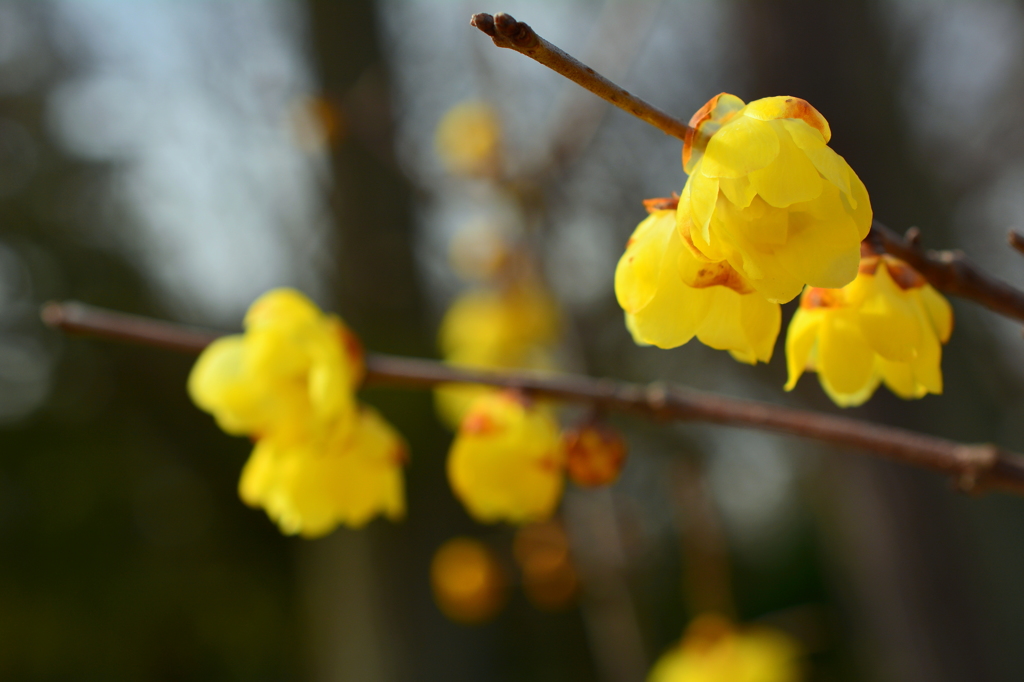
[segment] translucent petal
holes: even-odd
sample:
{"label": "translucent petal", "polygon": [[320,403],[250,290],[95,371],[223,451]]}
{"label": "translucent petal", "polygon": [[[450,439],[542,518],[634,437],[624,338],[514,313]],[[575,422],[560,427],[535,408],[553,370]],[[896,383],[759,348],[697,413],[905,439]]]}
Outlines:
{"label": "translucent petal", "polygon": [[662,258],[668,240],[676,226],[675,212],[671,211],[659,211],[652,214],[639,224],[627,244],[626,250],[620,259],[615,272],[615,293],[621,307],[628,312],[634,312],[641,309],[650,302],[657,290]]}
{"label": "translucent petal", "polygon": [[870,230],[873,218],[873,213],[868,193],[863,183],[851,168],[849,173],[851,193],[847,195],[841,195],[845,206],[857,229],[859,239],[864,240]]}
{"label": "translucent petal", "polygon": [[644,343],[664,348],[672,348],[685,344],[693,337],[699,324],[707,313],[709,298],[702,290],[690,288],[683,283],[678,264],[681,258],[694,260],[682,243],[677,231],[673,230],[662,260],[657,292],[648,305],[632,314],[632,330],[634,338],[638,338]]}
{"label": "translucent petal", "polygon": [[758,193],[749,177],[745,176],[738,178],[719,178],[719,188],[728,200],[738,208],[746,208]]}
{"label": "translucent petal", "polygon": [[785,246],[777,251],[780,264],[797,279],[813,287],[832,288],[841,288],[853,281],[857,274],[860,258],[860,238],[857,228],[842,206],[838,189],[826,184],[820,197],[815,201],[791,207],[789,218],[789,238]]}
{"label": "translucent petal", "polygon": [[818,372],[823,381],[827,382],[831,390],[837,394],[857,394],[870,383],[874,374],[875,353],[868,345],[860,330],[853,312],[842,310],[832,312],[824,320],[819,331],[819,363]]}
{"label": "translucent petal", "polygon": [[897,396],[906,400],[921,398],[927,391],[924,386],[916,383],[912,369],[908,362],[895,362],[879,357],[877,361],[879,370],[886,385]]}
{"label": "translucent petal", "polygon": [[718,201],[719,191],[719,182],[717,178],[710,178],[700,173],[696,173],[689,177],[686,184],[689,188],[689,205],[693,222],[698,227],[698,231],[708,240],[708,227]]}
{"label": "translucent petal", "polygon": [[840,407],[856,407],[868,401],[877,389],[881,378],[876,370],[871,376],[866,384],[858,390],[850,393],[840,391],[831,385],[827,377],[819,374],[819,381],[823,389],[833,402]]}
{"label": "translucent petal", "polygon": [[[803,121],[786,119],[780,122],[791,137],[796,146],[805,153],[819,173],[828,181],[837,187],[849,197],[851,193],[850,176],[852,172],[845,159],[828,147],[820,132]],[[856,200],[851,198],[851,204],[856,205]]]}
{"label": "translucent petal", "polygon": [[788,391],[793,389],[803,372],[809,368],[809,362],[812,351],[818,340],[819,328],[826,311],[821,309],[815,310],[807,310],[803,308],[798,308],[791,319],[787,332],[786,343],[786,354],[788,374],[788,380],[784,388]]}
{"label": "translucent petal", "polygon": [[741,296],[741,319],[747,338],[756,357],[763,362],[768,363],[771,359],[781,326],[781,308],[779,304],[769,301],[760,294],[754,293]]}
{"label": "translucent petal", "polygon": [[749,117],[765,121],[781,119],[798,119],[819,131],[823,139],[827,144],[831,135],[829,125],[823,116],[812,106],[803,99],[787,96],[775,96],[752,101],[743,110],[743,115]]}
{"label": "translucent petal", "polygon": [[[943,381],[941,369],[941,345],[938,338],[932,330],[929,328],[923,333],[917,356],[910,363],[917,383],[925,387],[929,393],[938,394],[943,393]],[[926,323],[925,314],[921,311],[922,323]]]}
{"label": "translucent petal", "polygon": [[725,287],[715,286],[700,292],[709,299],[707,314],[698,326],[696,334],[699,340],[706,345],[717,350],[736,350],[742,353],[753,353],[742,323],[741,295]]}
{"label": "translucent petal", "polygon": [[709,177],[737,178],[767,166],[776,158],[779,152],[779,139],[774,129],[769,123],[744,116],[739,116],[725,125],[711,137],[701,163],[701,173]]}
{"label": "translucent petal", "polygon": [[863,274],[858,276],[870,283],[870,294],[865,297],[858,310],[859,322],[865,338],[873,350],[887,360],[898,362],[908,362],[915,357],[921,344],[923,330],[919,322],[919,309],[913,298],[903,291],[893,282],[884,263],[880,263],[874,276]]}
{"label": "translucent petal", "polygon": [[953,318],[952,309],[946,298],[939,293],[930,285],[926,284],[924,287],[914,290],[919,297],[931,323],[940,341],[945,344],[949,339],[953,328]]}
{"label": "translucent petal", "polygon": [[759,196],[772,206],[785,208],[793,204],[811,201],[821,194],[823,181],[814,165],[805,153],[794,143],[781,122],[775,121],[770,124],[777,129],[779,144],[779,151],[775,160],[768,166],[750,173],[749,178]]}

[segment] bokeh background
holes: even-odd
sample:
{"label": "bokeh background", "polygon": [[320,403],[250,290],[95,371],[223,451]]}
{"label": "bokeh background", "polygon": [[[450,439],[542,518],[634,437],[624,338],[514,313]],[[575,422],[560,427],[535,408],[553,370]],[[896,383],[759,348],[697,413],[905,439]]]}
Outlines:
{"label": "bokeh background", "polygon": [[[1024,665],[1024,500],[1002,496],[965,498],[934,475],[790,438],[698,425],[667,426],[621,419],[633,451],[620,482],[605,491],[568,490],[562,513],[583,585],[575,604],[552,613],[538,610],[517,591],[493,623],[470,627],[447,621],[432,601],[428,575],[432,552],[454,534],[476,536],[508,556],[512,531],[475,525],[452,497],[443,476],[448,435],[425,393],[375,390],[365,393],[411,442],[408,519],[310,541],[282,537],[262,512],[241,505],[234,486],[251,444],[225,436],[184,395],[190,359],[158,350],[62,336],[42,326],[37,311],[45,300],[68,299],[232,331],[253,298],[272,286],[295,285],[347,319],[372,350],[435,357],[438,321],[461,285],[448,266],[448,241],[468,221],[509,217],[510,208],[486,185],[452,181],[435,155],[433,130],[446,109],[465,99],[486,99],[500,112],[512,169],[547,168],[528,189],[542,208],[535,249],[568,320],[562,362],[575,371],[639,381],[668,380],[725,394],[834,411],[811,376],[785,395],[781,342],[771,365],[749,368],[695,342],[670,352],[635,347],[611,291],[613,269],[648,197],[667,196],[684,185],[677,143],[519,55],[495,48],[467,23],[473,11],[507,11],[638,94],[684,119],[721,90],[749,100],[778,93],[806,98],[830,120],[834,147],[865,180],[878,218],[897,229],[920,226],[927,247],[961,247],[1003,279],[1024,282],[1024,260],[1005,246],[1005,230],[1024,226],[1024,4],[1008,0],[672,0],[473,3],[434,0],[227,2],[8,0],[0,4],[0,680],[637,680],[702,607],[702,596],[725,589],[740,621],[774,624],[799,636],[808,654],[808,679],[919,682],[1018,680]],[[953,301],[958,325],[944,357],[946,394],[904,404],[884,391],[849,414],[962,440],[1024,449],[1024,346],[1019,327],[967,302]]]}

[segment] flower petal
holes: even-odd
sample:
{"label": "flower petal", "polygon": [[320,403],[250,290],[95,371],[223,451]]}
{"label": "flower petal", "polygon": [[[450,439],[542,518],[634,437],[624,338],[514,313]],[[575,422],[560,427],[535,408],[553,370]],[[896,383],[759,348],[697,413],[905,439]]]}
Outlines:
{"label": "flower petal", "polygon": [[849,396],[857,395],[871,382],[874,375],[875,353],[869,346],[858,326],[856,318],[851,311],[835,311],[825,319],[821,327],[819,337],[819,376],[835,394]]}
{"label": "flower petal", "polygon": [[776,120],[770,124],[777,131],[779,142],[779,153],[770,165],[750,173],[749,178],[757,192],[769,205],[784,208],[796,203],[808,202],[818,197],[822,191],[822,179],[814,165],[808,157],[793,141],[782,122]]}
{"label": "flower petal", "polygon": [[710,177],[738,178],[769,165],[778,156],[780,147],[778,135],[773,127],[769,123],[745,116],[740,116],[726,124],[711,137],[700,166],[700,173]]}

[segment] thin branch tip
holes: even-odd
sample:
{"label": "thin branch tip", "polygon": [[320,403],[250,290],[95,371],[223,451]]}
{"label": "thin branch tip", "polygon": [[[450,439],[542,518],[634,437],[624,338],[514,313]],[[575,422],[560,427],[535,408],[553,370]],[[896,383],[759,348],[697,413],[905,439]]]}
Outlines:
{"label": "thin branch tip", "polygon": [[470,25],[478,29],[487,35],[493,38],[496,36],[496,30],[494,18],[491,14],[483,13],[479,13],[472,15]]}

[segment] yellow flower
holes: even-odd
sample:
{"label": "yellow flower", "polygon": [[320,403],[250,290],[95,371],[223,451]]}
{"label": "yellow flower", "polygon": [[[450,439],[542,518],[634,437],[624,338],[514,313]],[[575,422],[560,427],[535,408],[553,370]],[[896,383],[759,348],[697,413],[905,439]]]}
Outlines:
{"label": "yellow flower", "polygon": [[452,107],[443,117],[438,125],[435,142],[437,151],[448,170],[456,174],[471,175],[495,175],[499,170],[501,146],[501,128],[497,114],[489,104],[476,101],[467,101]]}
{"label": "yellow flower", "polygon": [[686,343],[696,335],[701,342],[716,349],[727,350],[739,361],[754,364],[770,360],[781,323],[780,306],[767,300],[725,261],[712,263],[696,258],[684,242],[676,227],[675,212],[669,209],[656,210],[638,226],[629,241],[615,272],[615,290],[619,302],[626,313],[626,323],[636,342],[670,349]]}
{"label": "yellow flower", "polygon": [[[552,369],[554,365],[551,348],[557,339],[560,325],[557,306],[546,291],[537,285],[521,285],[504,289],[475,289],[461,295],[446,313],[439,334],[439,343],[445,360],[452,365],[482,369]],[[450,384],[435,390],[437,409],[446,423],[456,428],[466,411],[476,398],[494,390],[486,387],[466,384]]]}
{"label": "yellow flower", "polygon": [[690,119],[695,132],[687,137],[683,152],[684,168],[689,175],[678,210],[678,228],[698,256],[713,261],[726,261],[768,299],[782,303],[797,297],[804,286],[842,288],[856,277],[860,243],[870,228],[872,213],[866,188],[844,159],[827,146],[831,132],[825,119],[806,101],[792,97],[771,97],[744,104],[738,97],[723,93],[712,99]]}
{"label": "yellow flower", "polygon": [[679,645],[665,653],[656,663],[648,677],[648,682],[796,682],[801,679],[798,646],[790,637],[778,631],[766,628],[751,628],[738,631],[725,619],[714,615],[703,615],[692,621]]}
{"label": "yellow flower", "polygon": [[305,438],[320,435],[342,423],[352,425],[356,410],[354,392],[363,372],[361,348],[357,339],[336,316],[324,314],[302,294],[292,289],[275,289],[261,296],[250,308],[245,319],[246,334],[222,337],[205,349],[191,371],[188,382],[189,394],[197,406],[213,414],[221,428],[229,434],[257,436],[272,433],[278,438]]}
{"label": "yellow flower", "polygon": [[881,381],[904,400],[942,393],[941,344],[949,340],[953,323],[952,311],[946,299],[925,281],[923,277],[904,262],[887,255],[878,256],[867,252],[855,281],[841,289],[807,288],[788,330],[786,345],[789,379],[785,388],[791,391],[804,370],[817,371],[821,385],[834,402],[843,407],[860,405],[873,394]]}
{"label": "yellow flower", "polygon": [[561,448],[558,425],[547,409],[540,407],[513,391],[486,393],[476,400],[466,415],[452,444],[447,464],[448,478],[454,492],[475,519],[487,523],[505,521],[520,523],[542,520],[551,515],[558,503],[563,489],[564,455]]}
{"label": "yellow flower", "polygon": [[393,428],[372,408],[364,406],[359,411],[354,428],[337,427],[325,441],[280,442],[271,435],[260,439],[243,470],[239,486],[240,496],[247,505],[264,508],[285,534],[299,534],[310,538],[325,535],[340,524],[360,528],[379,513],[393,520],[403,517],[405,506],[401,466],[407,457],[405,443]]}
{"label": "yellow flower", "polygon": [[226,433],[252,436],[257,442],[239,480],[239,495],[248,505],[263,507],[284,533],[314,537],[326,534],[340,524],[359,527],[379,513],[395,519],[405,513],[401,464],[406,458],[406,448],[400,436],[371,408],[359,406],[354,393],[364,371],[360,342],[336,316],[323,314],[307,297],[292,289],[275,289],[254,301],[244,320],[245,334],[220,338],[203,351],[189,375],[188,390],[195,404],[213,414]]}
{"label": "yellow flower", "polygon": [[435,553],[431,563],[431,584],[435,601],[442,612],[452,620],[469,624],[482,623],[495,617],[505,603],[507,582],[498,560],[492,550],[478,540],[461,537],[448,540]]}

